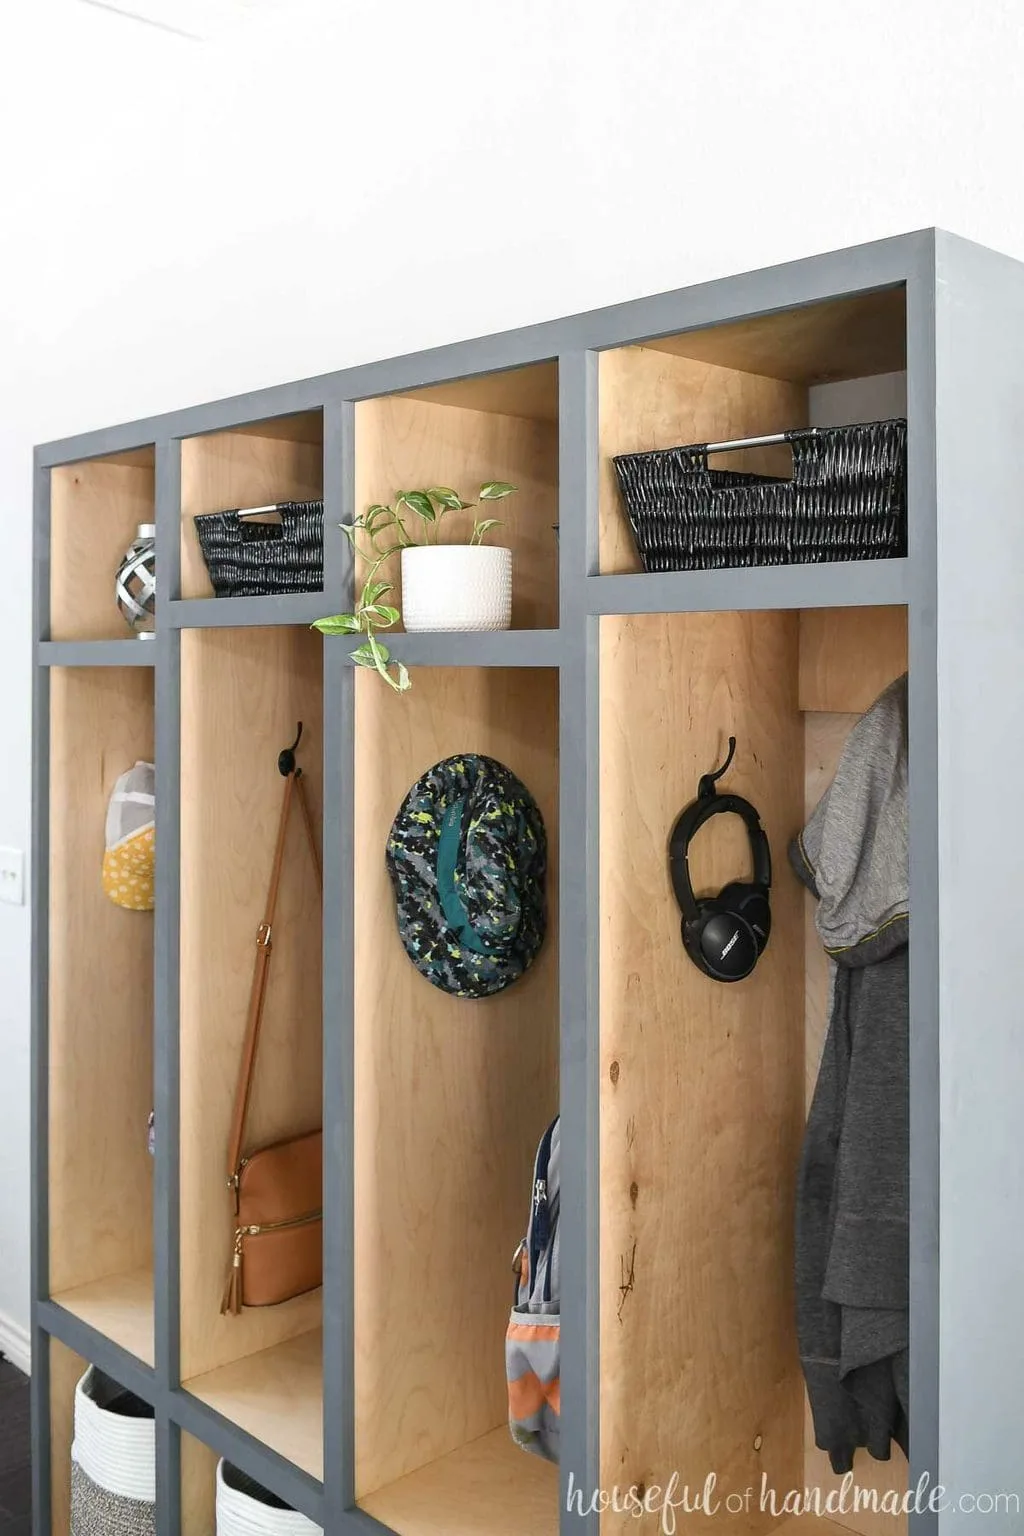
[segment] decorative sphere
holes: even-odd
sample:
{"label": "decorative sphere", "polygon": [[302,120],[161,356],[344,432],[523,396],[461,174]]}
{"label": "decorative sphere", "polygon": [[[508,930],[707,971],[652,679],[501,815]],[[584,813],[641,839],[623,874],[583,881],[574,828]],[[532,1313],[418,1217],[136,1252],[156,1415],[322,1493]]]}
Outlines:
{"label": "decorative sphere", "polygon": [[139,526],[135,537],[116,575],[115,594],[118,607],[127,624],[141,638],[152,636],[155,626],[156,575],[155,570],[155,524],[144,524]]}

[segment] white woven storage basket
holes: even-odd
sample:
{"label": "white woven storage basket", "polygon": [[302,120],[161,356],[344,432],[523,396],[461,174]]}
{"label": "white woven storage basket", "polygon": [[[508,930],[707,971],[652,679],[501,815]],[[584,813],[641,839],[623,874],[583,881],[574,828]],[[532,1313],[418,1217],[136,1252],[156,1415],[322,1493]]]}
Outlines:
{"label": "white woven storage basket", "polygon": [[289,1508],[275,1507],[281,1501],[267,1502],[272,1497],[247,1475],[221,1461],[217,1467],[216,1522],[217,1536],[323,1536],[322,1529],[304,1515]]}
{"label": "white woven storage basket", "polygon": [[[76,1387],[72,1454],[72,1491],[71,1536],[152,1536],[155,1523],[155,1427],[153,1418],[123,1411],[125,1402],[139,1402],[91,1366]],[[120,1399],[122,1411],[116,1411]]]}

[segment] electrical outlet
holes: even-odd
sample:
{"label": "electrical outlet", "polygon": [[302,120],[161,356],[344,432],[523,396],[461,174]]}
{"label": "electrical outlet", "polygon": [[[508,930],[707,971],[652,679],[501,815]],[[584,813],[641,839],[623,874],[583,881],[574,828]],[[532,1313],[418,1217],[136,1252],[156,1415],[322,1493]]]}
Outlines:
{"label": "electrical outlet", "polygon": [[0,847],[0,901],[15,905],[22,905],[24,900],[24,854],[20,849]]}

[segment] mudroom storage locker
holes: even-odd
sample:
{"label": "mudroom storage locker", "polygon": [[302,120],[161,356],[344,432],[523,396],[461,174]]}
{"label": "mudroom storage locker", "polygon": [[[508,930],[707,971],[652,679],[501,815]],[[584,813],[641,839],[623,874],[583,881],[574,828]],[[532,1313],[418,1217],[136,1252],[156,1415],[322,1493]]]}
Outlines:
{"label": "mudroom storage locker", "polygon": [[[1017,1125],[1024,1082],[1013,969],[1017,833],[1004,794],[1024,744],[1015,688],[1024,641],[1018,598],[1024,559],[1018,344],[1024,329],[1024,266],[939,232],[928,231],[44,445],[36,451],[34,1405],[36,1531],[67,1536],[74,1387],[90,1362],[155,1407],[159,1536],[211,1536],[220,1456],[335,1536],[376,1530],[408,1536],[591,1536],[638,1524],[600,1497],[718,1478],[723,1536],[812,1527],[787,1511],[724,1505],[728,1494],[835,1484],[808,1428],[793,1320],[792,1223],[796,1159],[825,1020],[825,963],[783,849],[830,778],[851,725],[889,681],[909,669],[911,901],[911,1458],[856,1463],[857,1483],[899,1496],[925,1475],[957,1495],[1016,1491],[1015,1279],[1024,1258],[1015,1202],[1024,1170]],[[646,574],[636,561],[611,462],[616,454],[901,415],[909,421],[907,558]],[[549,831],[549,933],[534,968],[498,997],[470,1003],[431,988],[402,952],[382,856],[387,826],[414,778],[445,755],[473,750],[504,760],[532,790]],[[260,1145],[324,1125],[324,1285],[279,1307],[219,1314],[230,1227],[223,1163],[252,953],[278,803],[276,757],[298,722],[324,868],[323,922],[300,856],[287,866],[253,1117]],[[515,563],[511,630],[393,636],[414,687],[399,698],[308,625],[351,606],[354,574],[339,523],[410,484],[475,485],[490,477],[519,485],[505,534]],[[775,854],[772,942],[750,978],[716,987],[685,960],[665,860],[670,824],[733,734],[739,745],[730,785],[759,805]],[[536,1138],[557,1108],[562,1112],[561,1466],[522,1454],[507,1431],[502,1346]],[[323,499],[324,591],[215,599],[193,519],[228,508]],[[156,762],[156,905],[152,914],[116,908],[100,886],[103,811],[115,778],[139,758]],[[139,524],[156,521],[156,639],[131,638],[113,602],[113,575]],[[832,1515],[837,1529],[956,1536],[969,1519],[955,1502],[938,1513]],[[744,847],[725,826],[693,850],[699,889],[743,869]],[[775,448],[722,467],[788,473]],[[987,1517],[992,1532],[1015,1529],[1009,1513]]]}

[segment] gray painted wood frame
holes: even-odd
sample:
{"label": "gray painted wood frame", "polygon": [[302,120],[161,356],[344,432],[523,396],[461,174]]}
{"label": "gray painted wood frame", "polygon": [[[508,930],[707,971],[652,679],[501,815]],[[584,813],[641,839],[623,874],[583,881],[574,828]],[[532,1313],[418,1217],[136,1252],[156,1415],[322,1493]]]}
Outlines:
{"label": "gray painted wood frame", "polygon": [[[1024,1080],[1012,971],[1014,853],[993,788],[1024,748],[1024,712],[1012,702],[1024,635],[1019,620],[1024,524],[1018,513],[1023,473],[1015,347],[1024,331],[1024,267],[936,231],[924,231],[497,335],[354,368],[41,445],[35,455],[35,688],[33,907],[33,1281],[35,1533],[49,1532],[49,1337],[106,1368],[155,1405],[160,1449],[159,1536],[177,1536],[180,1432],[197,1436],[338,1536],[384,1528],[354,1507],[352,1088],[353,673],[343,641],[325,646],[325,912],[324,978],[325,1272],[325,1484],[320,1484],[182,1390],[178,1370],[178,1066],[177,959],[180,631],[224,624],[299,624],[344,605],[352,581],[345,543],[333,530],[354,509],[354,401],[557,358],[560,414],[560,616],[558,630],[400,637],[394,651],[411,665],[542,666],[560,669],[561,888],[560,993],[564,1174],[563,1435],[561,1532],[597,1536],[598,1518],[565,1511],[566,1485],[599,1486],[598,1229],[598,627],[601,614],[908,603],[910,613],[913,921],[911,970],[912,1472],[959,1489],[1013,1490],[1020,1463],[1016,1418],[1016,1296],[1024,1249],[1014,1198],[1024,1185],[1024,1144],[1017,1133]],[[647,576],[599,576],[597,557],[597,355],[599,350],[890,285],[907,285],[910,544],[907,560]],[[48,679],[51,666],[154,666],[160,799],[155,1029],[159,1140],[155,1182],[156,1366],[153,1371],[50,1300],[48,1279],[47,1042]],[[325,594],[218,602],[180,599],[178,572],[181,438],[316,408],[324,414]],[[51,641],[49,625],[49,471],[54,466],[155,444],[160,598],[156,643]],[[955,1509],[911,1515],[911,1536],[957,1536],[968,1518]],[[992,1516],[992,1533],[1017,1528]]]}

